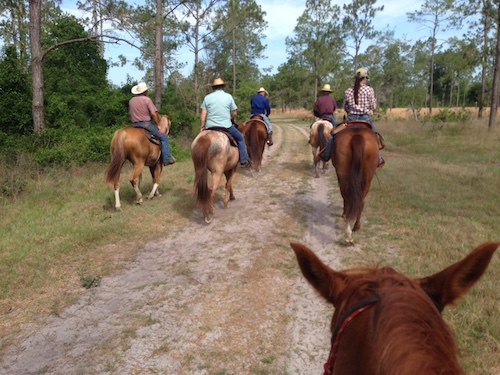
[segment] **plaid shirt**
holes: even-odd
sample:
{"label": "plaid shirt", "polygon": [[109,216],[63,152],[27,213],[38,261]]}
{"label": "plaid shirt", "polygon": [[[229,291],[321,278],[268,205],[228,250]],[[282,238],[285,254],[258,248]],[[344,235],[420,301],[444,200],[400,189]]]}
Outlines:
{"label": "plaid shirt", "polygon": [[351,87],[346,90],[344,96],[344,108],[347,114],[364,115],[369,115],[370,111],[375,109],[376,105],[375,96],[373,88],[369,86],[365,85],[361,85],[359,89],[358,96],[358,105],[355,104],[354,95],[354,87]]}

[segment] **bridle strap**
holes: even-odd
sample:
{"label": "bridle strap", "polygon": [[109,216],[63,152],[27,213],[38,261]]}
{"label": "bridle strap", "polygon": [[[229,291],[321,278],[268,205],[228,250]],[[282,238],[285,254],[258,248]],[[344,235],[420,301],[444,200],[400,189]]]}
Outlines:
{"label": "bridle strap", "polygon": [[330,375],[333,373],[333,369],[337,354],[341,335],[344,330],[351,321],[360,314],[374,305],[379,299],[378,295],[375,295],[359,301],[350,307],[343,313],[339,319],[337,324],[333,332],[332,339],[332,344],[329,356],[327,361],[324,365],[324,375]]}

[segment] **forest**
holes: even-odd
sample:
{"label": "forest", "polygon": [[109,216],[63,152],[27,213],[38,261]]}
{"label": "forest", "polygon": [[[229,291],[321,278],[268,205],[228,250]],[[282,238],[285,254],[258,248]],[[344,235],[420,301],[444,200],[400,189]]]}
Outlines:
{"label": "forest", "polygon": [[[296,20],[293,33],[286,38],[287,59],[274,74],[260,69],[257,60],[266,53],[264,34],[268,26],[265,13],[255,0],[228,0],[144,1],[140,6],[126,1],[102,0],[78,1],[78,8],[87,16],[79,18],[61,10],[61,1],[36,0],[22,1],[1,0],[0,5],[0,143],[3,155],[28,154],[43,165],[107,161],[109,141],[114,130],[128,124],[127,108],[131,88],[140,78],[127,76],[126,83],[119,87],[108,80],[108,72],[112,64],[132,64],[143,72],[142,79],[154,88],[150,94],[160,112],[172,115],[172,136],[191,136],[198,125],[199,104],[210,89],[209,83],[218,76],[227,83],[226,90],[233,95],[238,106],[240,120],[249,114],[248,99],[258,87],[266,87],[270,93],[270,101],[277,110],[311,108],[322,84],[331,81],[340,109],[344,90],[352,83],[352,75],[357,67],[366,67],[370,73],[370,85],[374,87],[380,112],[400,107],[410,109],[419,121],[427,121],[438,115],[439,120],[466,120],[467,116],[456,115],[464,107],[474,107],[476,116],[481,118],[490,107],[488,127],[494,127],[498,102],[499,84],[496,75],[500,52],[498,26],[500,19],[500,2],[491,0],[472,1],[427,0],[417,9],[408,9],[407,19],[428,31],[428,37],[415,42],[396,38],[391,28],[379,29],[377,19],[385,10],[376,0],[353,0],[340,6],[330,0],[307,0],[302,15]],[[106,60],[103,53],[110,43],[132,46],[140,52],[140,58],[129,62],[123,55],[120,62]],[[183,75],[183,64],[175,59],[177,50],[187,46],[192,55],[192,72]],[[449,29],[461,30],[464,36],[442,39],[442,33]]]}

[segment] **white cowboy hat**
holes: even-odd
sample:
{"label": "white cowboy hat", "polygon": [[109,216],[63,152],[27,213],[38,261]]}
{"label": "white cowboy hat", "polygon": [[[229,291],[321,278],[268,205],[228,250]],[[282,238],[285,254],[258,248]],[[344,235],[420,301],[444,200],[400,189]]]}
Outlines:
{"label": "white cowboy hat", "polygon": [[257,93],[263,92],[267,95],[268,95],[268,91],[263,88],[262,86],[258,91],[257,89]]}
{"label": "white cowboy hat", "polygon": [[221,78],[218,78],[214,79],[213,85],[212,83],[211,85],[212,87],[216,86],[220,86],[225,85],[225,83]]}
{"label": "white cowboy hat", "polygon": [[359,73],[359,77],[362,78],[366,78],[364,77],[368,78],[369,76],[368,71],[364,68],[360,68],[356,70],[356,77]]}
{"label": "white cowboy hat", "polygon": [[329,84],[325,84],[321,90],[323,92],[332,92],[331,88]]}
{"label": "white cowboy hat", "polygon": [[137,95],[149,90],[149,89],[145,82],[140,82],[140,83],[132,88],[131,91],[133,94]]}

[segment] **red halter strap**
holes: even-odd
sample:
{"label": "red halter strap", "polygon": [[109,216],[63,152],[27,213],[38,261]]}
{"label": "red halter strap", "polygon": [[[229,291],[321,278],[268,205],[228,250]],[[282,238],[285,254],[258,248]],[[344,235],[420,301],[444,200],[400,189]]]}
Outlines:
{"label": "red halter strap", "polygon": [[374,295],[358,302],[349,308],[340,318],[332,336],[332,344],[329,356],[327,361],[324,365],[324,375],[332,375],[335,362],[338,350],[341,335],[344,330],[351,321],[360,314],[374,305],[379,299],[377,295]]}

